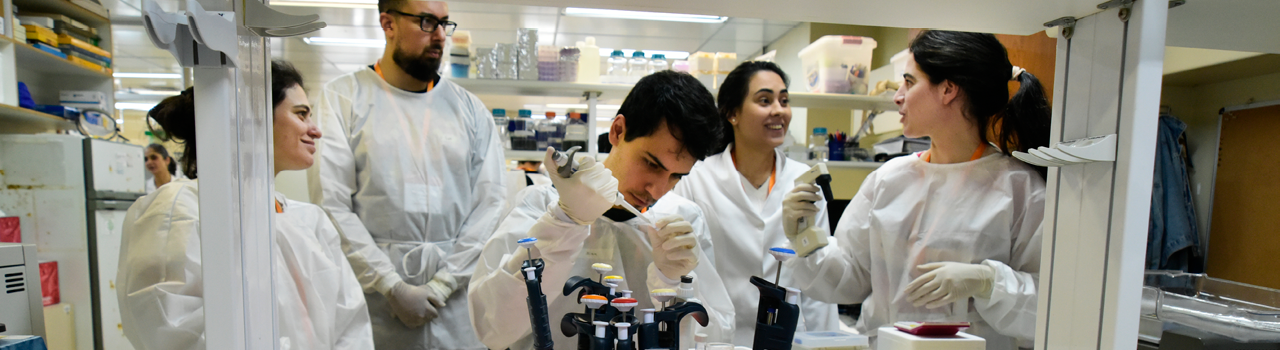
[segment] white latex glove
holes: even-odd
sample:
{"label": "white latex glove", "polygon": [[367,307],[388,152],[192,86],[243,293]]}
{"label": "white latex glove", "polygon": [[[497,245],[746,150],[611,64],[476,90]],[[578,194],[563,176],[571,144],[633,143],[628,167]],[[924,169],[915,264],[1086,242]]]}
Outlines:
{"label": "white latex glove", "polygon": [[910,283],[904,292],[907,296],[907,300],[917,307],[924,306],[928,308],[935,308],[948,305],[958,300],[963,300],[971,297],[986,298],[991,296],[995,273],[988,265],[951,262],[939,262],[920,265],[916,267],[926,272]]}
{"label": "white latex glove", "polygon": [[[798,220],[803,217],[815,216],[821,211],[815,203],[824,199],[823,195],[820,193],[821,189],[815,184],[798,184],[784,197],[783,206],[783,216],[784,220],[783,224],[784,232],[788,240],[792,240],[792,246],[800,246],[793,241],[799,232],[796,231]],[[810,227],[816,223],[810,222]]]}
{"label": "white latex glove", "polygon": [[606,212],[610,208],[614,206],[614,202],[618,195],[618,180],[612,176],[611,171],[588,155],[582,154],[577,154],[578,170],[569,178],[563,178],[558,174],[557,167],[552,159],[555,149],[548,147],[544,163],[548,168],[548,176],[551,180],[560,197],[559,208],[571,219],[580,225],[586,225],[592,223]]}
{"label": "white latex glove", "polygon": [[698,259],[692,250],[697,248],[697,240],[693,233],[693,226],[678,215],[673,215],[655,222],[655,227],[642,226],[653,248],[654,263],[658,270],[669,280],[679,280],[681,276],[687,275],[698,265]]}
{"label": "white latex glove", "polygon": [[441,270],[434,275],[432,280],[427,283],[426,286],[432,293],[432,295],[435,299],[440,301],[438,305],[434,306],[442,308],[445,306],[445,302],[457,288],[457,283],[452,274],[445,270]]}
{"label": "white latex glove", "polygon": [[436,292],[429,287],[411,285],[401,281],[389,290],[387,297],[394,316],[406,325],[412,328],[421,327],[438,316],[437,307],[443,307],[443,300],[436,296]]}

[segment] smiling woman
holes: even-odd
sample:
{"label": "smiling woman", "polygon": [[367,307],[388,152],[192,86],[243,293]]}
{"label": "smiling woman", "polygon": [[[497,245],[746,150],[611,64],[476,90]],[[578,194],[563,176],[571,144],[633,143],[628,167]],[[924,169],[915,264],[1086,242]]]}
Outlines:
{"label": "smiling woman", "polygon": [[[117,280],[122,326],[126,336],[136,349],[177,349],[204,348],[204,312],[199,201],[199,185],[196,179],[196,152],[193,90],[188,88],[184,93],[161,102],[150,114],[168,133],[163,133],[184,143],[184,167],[193,180],[178,179],[141,198],[131,206],[124,220]],[[362,289],[340,246],[338,232],[322,209],[312,204],[289,200],[277,192],[273,197],[273,262],[280,277],[274,287],[279,316],[277,326],[280,343],[307,349],[373,349],[372,330]],[[313,163],[314,141],[321,135],[311,118],[310,107],[299,73],[288,63],[276,60],[272,65],[273,127],[275,171],[307,169]]]}

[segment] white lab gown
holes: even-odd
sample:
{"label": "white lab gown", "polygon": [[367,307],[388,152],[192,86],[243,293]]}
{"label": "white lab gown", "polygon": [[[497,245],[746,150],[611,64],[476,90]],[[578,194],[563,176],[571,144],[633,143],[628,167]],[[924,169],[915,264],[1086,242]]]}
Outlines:
{"label": "white lab gown", "polygon": [[[810,169],[808,165],[785,157],[782,153],[775,150],[776,177],[772,190],[760,189],[747,189],[751,184],[735,167],[731,156],[732,144],[723,152],[709,157],[695,165],[688,176],[678,183],[673,192],[693,201],[706,213],[709,231],[717,252],[715,264],[735,306],[736,325],[733,340],[735,345],[750,346],[754,341],[755,324],[759,301],[759,289],[750,283],[750,276],[758,276],[773,282],[779,263],[766,251],[770,248],[788,245],[788,241],[783,233],[782,203],[785,196],[793,189],[796,178]],[[819,301],[802,293],[800,307],[803,322],[798,322],[798,330],[815,331],[839,330],[838,312],[835,304]],[[819,227],[829,227],[825,200],[817,203],[821,211],[817,219]],[[784,270],[779,283],[784,286],[794,286],[793,275]],[[753,191],[768,192],[760,206],[751,198]]]}
{"label": "white lab gown", "polygon": [[[555,349],[577,349],[577,339],[564,336],[560,331],[560,321],[566,313],[582,313],[585,307],[576,300],[577,293],[565,297],[562,292],[568,278],[579,275],[599,281],[599,274],[591,268],[593,263],[609,263],[614,269],[607,274],[625,277],[617,290],[632,290],[639,304],[634,310],[654,307],[657,303],[648,296],[651,289],[678,288],[679,281],[667,281],[654,267],[651,248],[645,233],[638,228],[642,224],[639,218],[617,223],[603,216],[590,225],[569,224],[549,213],[548,208],[558,205],[559,195],[549,184],[527,187],[519,193],[515,205],[499,226],[498,230],[486,245],[469,290],[472,321],[483,343],[491,349],[531,350],[534,341],[527,309],[525,279],[518,266],[529,254],[515,242],[524,237],[541,237],[532,255],[544,259],[542,291],[546,295]],[[710,341],[728,341],[732,333],[733,308],[726,290],[713,265],[713,248],[703,213],[695,204],[674,194],[666,194],[645,215],[655,221],[671,215],[679,215],[692,224],[698,243],[695,253],[700,259],[693,272],[696,297],[708,312],[710,324],[700,331],[708,334]],[[693,334],[681,333],[682,340],[691,347]],[[685,318],[686,330],[693,318]]]}
{"label": "white lab gown", "polygon": [[[203,298],[197,181],[181,179],[162,186],[155,192],[141,198],[129,209],[124,223],[117,283],[123,330],[136,349],[205,349]],[[274,248],[278,324],[280,349],[370,349],[373,345],[371,325],[360,286],[343,254],[339,235],[322,210],[315,205],[288,200],[278,193],[274,196],[282,205],[283,213],[273,213]]]}
{"label": "white lab gown", "polygon": [[[986,338],[988,349],[1011,349],[1032,346],[1036,326],[1037,282],[1041,259],[1041,224],[1044,214],[1045,180],[1030,166],[1000,153],[992,146],[981,159],[957,164],[930,164],[919,158],[919,154],[895,158],[868,176],[840,219],[835,235],[838,243],[806,259],[793,259],[787,263],[799,281],[809,281],[799,287],[807,294],[821,300],[838,303],[864,302],[857,329],[873,337],[877,328],[901,321],[970,321],[973,326],[967,332]],[[958,313],[951,306],[934,309],[913,306],[903,293],[907,285],[922,273],[915,266],[933,262],[957,262],[989,265],[996,272],[990,299],[972,298],[962,302]]]}
{"label": "white lab gown", "polygon": [[[311,200],[328,210],[351,246],[347,253],[356,274],[365,289],[378,348],[413,349],[484,349],[469,324],[465,288],[484,244],[491,235],[505,204],[504,154],[490,113],[478,98],[451,81],[441,79],[438,86],[426,93],[409,92],[390,86],[370,68],[344,75],[324,85],[315,103],[317,119],[323,135],[317,147],[317,163],[307,171]],[[441,269],[453,274],[459,286],[439,310],[439,317],[423,327],[411,328],[393,318],[385,293],[401,280],[413,285],[424,285]],[[425,243],[425,249],[406,257],[407,252]],[[408,267],[408,273],[402,267],[402,259]]]}

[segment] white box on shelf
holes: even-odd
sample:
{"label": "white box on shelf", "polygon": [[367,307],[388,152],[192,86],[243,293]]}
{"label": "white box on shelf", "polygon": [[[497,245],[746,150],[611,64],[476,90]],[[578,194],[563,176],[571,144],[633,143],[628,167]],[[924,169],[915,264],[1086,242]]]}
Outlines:
{"label": "white box on shelf", "polygon": [[798,55],[802,62],[802,72],[809,91],[817,93],[838,93],[867,94],[867,74],[871,69],[872,53],[878,44],[873,38],[854,36],[828,35],[818,39],[800,51]]}

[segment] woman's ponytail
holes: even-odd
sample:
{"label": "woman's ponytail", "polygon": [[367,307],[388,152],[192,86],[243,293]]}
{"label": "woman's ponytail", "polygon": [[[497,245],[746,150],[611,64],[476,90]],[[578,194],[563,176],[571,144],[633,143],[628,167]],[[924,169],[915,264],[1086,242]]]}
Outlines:
{"label": "woman's ponytail", "polygon": [[[997,115],[997,124],[1001,130],[997,133],[998,145],[1007,152],[1018,151],[1025,152],[1030,149],[1048,146],[1050,135],[1052,111],[1045,94],[1045,90],[1039,80],[1032,74],[1028,72],[1023,72],[1015,79],[1020,83],[1020,87],[1008,103],[1003,113]],[[1042,176],[1046,175],[1047,169],[1036,166],[1037,170]]]}

